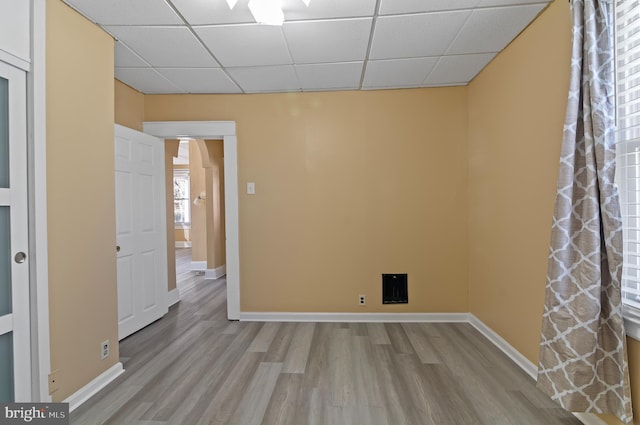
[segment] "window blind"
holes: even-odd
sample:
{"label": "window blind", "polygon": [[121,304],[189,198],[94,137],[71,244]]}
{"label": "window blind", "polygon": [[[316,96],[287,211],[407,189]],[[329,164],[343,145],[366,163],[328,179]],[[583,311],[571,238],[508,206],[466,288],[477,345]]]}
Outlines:
{"label": "window blind", "polygon": [[617,0],[615,5],[616,91],[617,115],[617,183],[619,188],[623,226],[624,260],[622,283],[622,297],[626,306],[640,312],[640,0]]}

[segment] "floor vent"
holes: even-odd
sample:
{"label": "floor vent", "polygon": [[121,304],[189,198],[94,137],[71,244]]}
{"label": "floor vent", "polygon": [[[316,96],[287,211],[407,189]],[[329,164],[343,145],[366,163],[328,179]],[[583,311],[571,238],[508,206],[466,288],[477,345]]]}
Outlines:
{"label": "floor vent", "polygon": [[407,274],[382,274],[382,280],[383,304],[393,304],[408,303]]}

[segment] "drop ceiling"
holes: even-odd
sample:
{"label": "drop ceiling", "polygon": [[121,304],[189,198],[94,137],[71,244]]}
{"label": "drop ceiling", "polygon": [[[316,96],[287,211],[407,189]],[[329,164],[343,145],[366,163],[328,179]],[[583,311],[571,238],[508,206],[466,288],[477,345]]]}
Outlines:
{"label": "drop ceiling", "polygon": [[550,0],[312,0],[308,7],[300,0],[281,0],[286,22],[281,26],[257,25],[248,8],[248,0],[239,0],[232,11],[224,0],[64,0],[72,7],[115,37],[115,75],[117,79],[146,94],[175,93],[248,93],[385,89],[466,85],[547,6]]}

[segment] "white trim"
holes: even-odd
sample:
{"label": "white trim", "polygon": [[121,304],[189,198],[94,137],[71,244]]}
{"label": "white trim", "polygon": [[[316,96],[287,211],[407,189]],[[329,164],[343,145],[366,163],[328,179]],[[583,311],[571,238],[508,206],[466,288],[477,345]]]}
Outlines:
{"label": "white trim", "polygon": [[224,137],[224,175],[225,197],[225,211],[226,257],[226,276],[228,320],[239,320],[240,316],[240,292],[241,286],[240,282],[239,231],[239,221],[238,198],[239,194],[238,187],[238,165],[237,142],[235,134],[235,123],[234,126],[234,135]]}
{"label": "white trim", "polygon": [[512,360],[526,373],[533,379],[537,380],[537,366],[513,347],[507,341],[481,321],[474,315],[470,313],[469,316],[469,323]]}
{"label": "white trim", "polygon": [[573,415],[577,418],[585,425],[607,425],[607,423],[602,420],[597,416],[595,414],[579,412],[572,412]]}
{"label": "white trim", "polygon": [[46,127],[46,0],[31,0],[31,71],[27,75],[28,105],[28,140],[30,224],[29,223],[31,261],[30,268],[32,296],[32,337],[32,391],[33,401],[46,402],[52,401],[48,389],[48,376],[50,372],[50,340],[48,262],[47,197]]}
{"label": "white trim", "polygon": [[0,335],[13,331],[13,315],[11,314],[8,314],[0,316]]}
{"label": "white trim", "polygon": [[[469,313],[469,323],[499,349],[513,361],[526,373],[535,381],[537,380],[537,366],[513,347],[503,338],[471,313]],[[571,412],[575,417],[582,421],[584,425],[605,425],[607,424],[594,414],[579,412]]]}
{"label": "white trim", "polygon": [[373,322],[397,323],[406,322],[439,323],[469,322],[469,313],[347,313],[330,313],[320,312],[316,313],[294,312],[241,312],[239,320],[244,321],[267,322],[271,321],[276,322],[354,322],[352,323]]}
{"label": "white trim", "polygon": [[11,65],[22,70],[27,72],[31,71],[31,65],[28,61],[18,57],[4,50],[0,49],[0,61]]}
{"label": "white trim", "polygon": [[167,293],[167,304],[169,308],[180,301],[180,292],[178,288],[175,288]]}
{"label": "white trim", "polygon": [[123,373],[124,371],[122,363],[118,362],[101,374],[63,401],[64,402],[69,404],[69,411],[71,412],[77,408]]}
{"label": "white trim", "polygon": [[192,246],[192,242],[186,241],[175,241],[175,248],[191,248]]}
{"label": "white trim", "polygon": [[203,272],[208,269],[207,268],[207,262],[205,261],[191,261],[190,266],[190,270],[193,271],[197,272],[198,271]]}
{"label": "white trim", "polygon": [[223,139],[224,159],[225,224],[226,244],[227,294],[227,316],[229,320],[239,320],[240,314],[239,221],[238,204],[238,158],[237,149],[236,126],[234,121],[164,121],[160,122],[143,122],[143,131],[160,138],[170,139],[182,137],[187,137],[207,139]]}
{"label": "white trim", "polygon": [[211,139],[220,138],[226,136],[235,136],[236,132],[236,128],[235,121],[161,121],[155,122],[145,121],[143,124],[143,131],[152,135],[163,138],[171,137],[178,138],[183,137],[201,139]]}
{"label": "white trim", "polygon": [[213,269],[206,269],[205,272],[204,278],[207,279],[218,279],[226,275],[226,267],[227,266],[223,265]]}
{"label": "white trim", "polygon": [[627,336],[640,341],[640,316],[636,309],[626,308],[625,306],[624,311],[624,319],[625,331]]}

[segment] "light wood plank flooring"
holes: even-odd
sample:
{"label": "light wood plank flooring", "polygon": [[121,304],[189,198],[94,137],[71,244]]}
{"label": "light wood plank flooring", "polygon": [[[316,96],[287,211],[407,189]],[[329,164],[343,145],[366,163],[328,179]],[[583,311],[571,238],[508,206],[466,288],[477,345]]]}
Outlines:
{"label": "light wood plank flooring", "polygon": [[204,273],[195,273],[191,271],[192,252],[191,248],[179,248],[175,250],[176,254],[176,285],[180,292],[183,293],[189,290],[196,285],[204,282]]}
{"label": "light wood plank flooring", "polygon": [[225,279],[213,281],[200,278],[165,317],[121,342],[120,351],[126,373],[71,414],[71,424],[103,424],[162,425],[166,424],[311,425],[466,425],[528,425],[581,424],[576,418],[560,409],[536,389],[533,381],[471,326],[466,324],[301,323],[259,323],[226,321]]}

